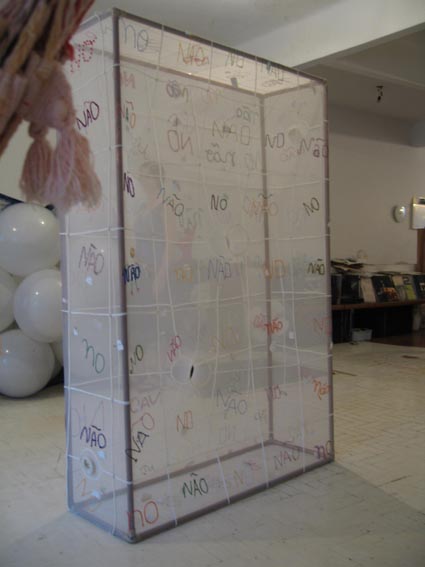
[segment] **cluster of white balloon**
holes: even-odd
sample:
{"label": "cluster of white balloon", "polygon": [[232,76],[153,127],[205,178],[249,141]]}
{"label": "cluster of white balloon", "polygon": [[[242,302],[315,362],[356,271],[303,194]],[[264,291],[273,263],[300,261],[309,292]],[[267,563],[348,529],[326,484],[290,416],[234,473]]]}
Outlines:
{"label": "cluster of white balloon", "polygon": [[54,214],[44,207],[23,203],[7,206],[0,213],[0,394],[12,397],[23,397],[31,395],[44,388],[49,381],[60,372],[63,364],[61,303],[62,293],[60,272],[57,267],[60,256],[59,223]]}

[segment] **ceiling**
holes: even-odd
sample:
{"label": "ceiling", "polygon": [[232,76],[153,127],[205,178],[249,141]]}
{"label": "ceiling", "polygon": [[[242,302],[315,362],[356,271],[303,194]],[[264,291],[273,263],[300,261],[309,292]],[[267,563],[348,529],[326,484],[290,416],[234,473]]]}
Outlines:
{"label": "ceiling", "polygon": [[[309,73],[327,79],[330,103],[405,120],[414,123],[425,120],[425,22],[423,28],[396,38],[388,37],[371,46],[361,46],[353,52],[333,55],[313,64],[304,64],[300,68]],[[261,39],[265,35],[286,25],[300,23],[300,30],[308,17],[323,10],[329,10],[341,4],[341,0],[120,0],[119,5],[123,10],[208,39],[224,45],[237,46],[253,38]],[[96,0],[91,12],[102,12],[119,3],[109,0]],[[383,85],[383,97],[377,103],[377,85]]]}
{"label": "ceiling", "polygon": [[[330,57],[318,64],[301,66],[307,72],[327,79],[329,102],[331,103],[395,118],[403,119],[414,122],[425,120],[425,29],[366,48],[361,48],[352,54]],[[378,102],[378,86],[382,86],[382,97]]]}
{"label": "ceiling", "polygon": [[100,12],[118,6],[125,11],[168,26],[229,46],[235,46],[249,38],[260,36],[273,30],[333,4],[337,4],[341,0],[119,0],[96,0],[91,12]]}

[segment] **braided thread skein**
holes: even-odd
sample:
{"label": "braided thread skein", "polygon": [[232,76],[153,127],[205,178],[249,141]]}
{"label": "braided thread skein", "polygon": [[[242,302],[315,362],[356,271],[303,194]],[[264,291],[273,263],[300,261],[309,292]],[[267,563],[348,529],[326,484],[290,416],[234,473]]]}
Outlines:
{"label": "braided thread skein", "polygon": [[[60,64],[55,62],[44,63],[36,54],[30,64],[38,67],[33,76],[34,81],[21,106],[21,116],[31,123],[29,131],[34,140],[27,153],[20,182],[20,186],[27,199],[52,204],[59,210],[65,211],[77,203],[93,208],[98,204],[101,193],[100,183],[94,171],[88,140],[75,130],[76,114],[73,106],[71,89]],[[49,127],[57,130],[58,136],[56,147],[52,150],[45,136]]]}

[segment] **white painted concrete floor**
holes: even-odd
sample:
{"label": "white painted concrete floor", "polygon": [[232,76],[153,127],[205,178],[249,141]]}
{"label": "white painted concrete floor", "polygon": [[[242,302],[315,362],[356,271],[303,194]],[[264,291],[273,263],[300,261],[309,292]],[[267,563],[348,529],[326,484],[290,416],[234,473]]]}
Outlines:
{"label": "white painted concrete floor", "polygon": [[336,345],[334,352],[334,371],[336,462],[221,510],[135,545],[124,543],[67,511],[65,499],[64,454],[64,408],[61,386],[49,388],[35,398],[16,401],[0,397],[0,567],[133,566],[214,567],[220,565],[235,567],[335,567],[425,567],[425,349],[363,343],[358,345]]}

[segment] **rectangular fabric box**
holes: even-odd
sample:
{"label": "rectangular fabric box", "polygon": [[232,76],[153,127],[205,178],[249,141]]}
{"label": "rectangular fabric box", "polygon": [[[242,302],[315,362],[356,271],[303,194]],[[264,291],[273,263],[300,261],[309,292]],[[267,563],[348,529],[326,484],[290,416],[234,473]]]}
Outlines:
{"label": "rectangular fabric box", "polygon": [[74,38],[75,60],[67,65],[77,111],[77,129],[88,138],[103,192],[101,203],[94,211],[76,207],[63,219],[63,246],[68,483],[69,508],[127,541],[136,541],[316,467],[333,459],[330,287],[329,264],[326,89],[323,82],[299,72],[177,32],[117,11],[85,23]]}

